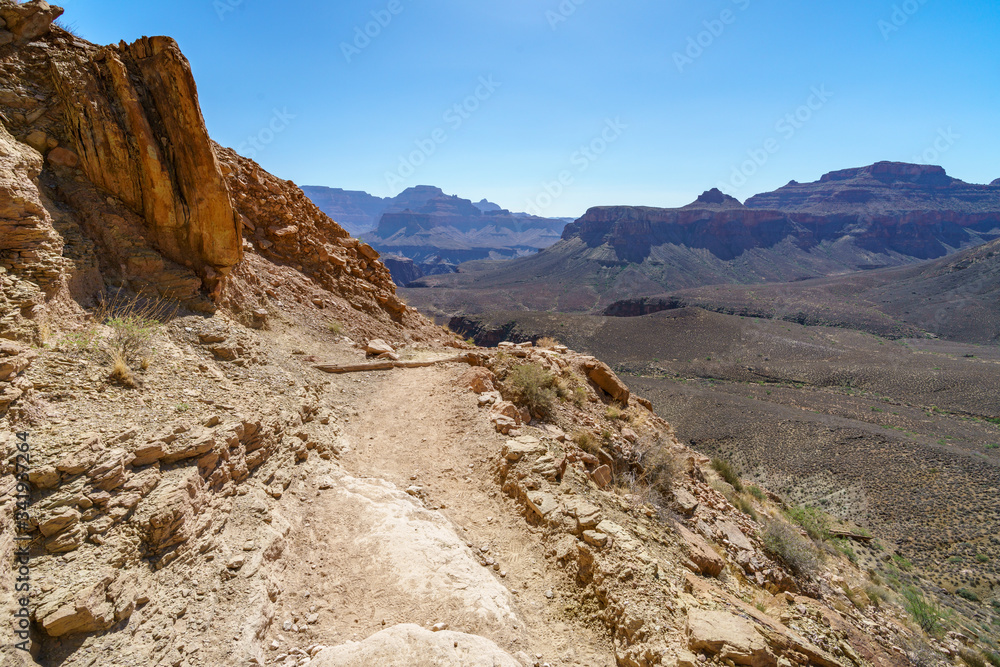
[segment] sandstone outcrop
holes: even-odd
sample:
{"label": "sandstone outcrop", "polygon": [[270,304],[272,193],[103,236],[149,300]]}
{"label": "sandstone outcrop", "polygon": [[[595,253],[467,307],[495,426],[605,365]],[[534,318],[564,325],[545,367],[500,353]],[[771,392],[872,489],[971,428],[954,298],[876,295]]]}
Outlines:
{"label": "sandstone outcrop", "polygon": [[[196,272],[211,290],[239,261],[242,253],[241,232],[223,176],[200,111],[195,83],[188,63],[173,40],[165,37],[143,38],[130,45],[111,46],[52,64],[65,118],[70,141],[82,171],[98,188],[120,199],[127,208],[143,217],[150,241],[165,257]],[[50,161],[56,164],[74,162],[67,153],[57,153]]]}

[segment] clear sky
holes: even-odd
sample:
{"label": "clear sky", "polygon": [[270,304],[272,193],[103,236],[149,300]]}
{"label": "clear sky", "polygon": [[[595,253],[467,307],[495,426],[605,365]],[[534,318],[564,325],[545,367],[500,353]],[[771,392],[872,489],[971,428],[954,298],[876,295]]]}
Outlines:
{"label": "clear sky", "polygon": [[67,12],[62,21],[90,41],[106,44],[161,33],[175,38],[192,64],[208,129],[216,140],[256,159],[268,171],[297,183],[357,189],[388,197],[411,185],[432,184],[475,201],[485,197],[509,209],[554,216],[579,216],[592,205],[682,206],[710,187],[719,187],[741,199],[795,180],[812,181],[828,171],[886,160],[942,164],[955,178],[987,184],[1000,176],[1000,8],[997,0],[705,0],[641,2],[633,0],[285,0],[143,0],[139,2],[59,0]]}

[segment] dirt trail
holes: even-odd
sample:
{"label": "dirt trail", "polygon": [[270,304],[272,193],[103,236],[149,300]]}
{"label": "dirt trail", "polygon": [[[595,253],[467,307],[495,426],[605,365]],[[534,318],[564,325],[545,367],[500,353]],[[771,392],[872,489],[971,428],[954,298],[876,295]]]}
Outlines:
{"label": "dirt trail", "polygon": [[550,567],[544,556],[541,537],[525,521],[512,501],[503,495],[493,477],[497,452],[505,440],[478,409],[475,394],[459,386],[458,379],[467,366],[450,365],[423,369],[396,369],[365,384],[366,395],[354,403],[359,413],[344,430],[351,450],[343,454],[341,462],[352,475],[384,479],[403,489],[420,486],[418,494],[428,509],[437,509],[455,525],[460,536],[475,549],[488,548],[484,555],[498,563],[499,570],[489,568],[493,576],[512,592],[516,611],[526,626],[519,628],[520,637],[505,645],[503,638],[474,627],[513,654],[521,650],[552,665],[586,665],[596,667],[615,664],[610,643],[603,640],[603,633],[573,621],[564,614],[561,591],[569,592],[574,585],[562,570]]}

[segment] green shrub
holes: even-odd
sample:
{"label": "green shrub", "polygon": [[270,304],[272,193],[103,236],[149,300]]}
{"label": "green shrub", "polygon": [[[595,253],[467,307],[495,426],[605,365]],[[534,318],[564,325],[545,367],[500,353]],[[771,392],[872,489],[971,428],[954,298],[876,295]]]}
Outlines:
{"label": "green shrub", "polygon": [[[984,654],[986,659],[993,667],[1000,667],[1000,654],[990,652]],[[993,620],[996,622],[996,619]]]}
{"label": "green shrub", "polygon": [[974,602],[980,602],[981,600],[977,594],[972,591],[965,588],[960,588],[954,592],[955,594],[969,601]]}
{"label": "green shrub", "polygon": [[943,617],[941,609],[936,603],[927,600],[919,590],[911,587],[903,590],[904,606],[919,626],[928,634],[932,634],[941,629],[943,622]]}
{"label": "green shrub", "polygon": [[715,457],[712,461],[712,466],[726,482],[730,484],[737,492],[743,492],[743,486],[738,474],[728,461]]}
{"label": "green shrub", "polygon": [[989,556],[981,553],[976,555],[976,561],[979,563],[985,563],[990,561]]}
{"label": "green shrub", "polygon": [[783,562],[796,573],[806,575],[814,573],[818,568],[819,562],[812,545],[805,539],[792,527],[780,521],[770,521],[765,529],[763,537],[765,550],[770,554]]}
{"label": "green shrub", "polygon": [[505,382],[515,402],[525,406],[534,414],[539,417],[546,417],[551,413],[556,397],[556,392],[554,388],[555,378],[550,372],[539,366],[532,364],[515,366],[507,377]]}
{"label": "green shrub", "polygon": [[818,510],[814,508],[801,506],[792,506],[787,510],[787,514],[793,521],[804,529],[810,537],[816,540],[824,540],[829,538],[829,534],[826,517]]}
{"label": "green shrub", "polygon": [[912,571],[913,567],[912,562],[905,558],[901,556],[897,555],[893,555],[892,558],[893,562],[896,563],[899,568],[900,569],[906,572]]}
{"label": "green shrub", "polygon": [[765,500],[766,496],[764,492],[758,485],[754,484],[749,487],[748,490],[751,495],[759,501]]}

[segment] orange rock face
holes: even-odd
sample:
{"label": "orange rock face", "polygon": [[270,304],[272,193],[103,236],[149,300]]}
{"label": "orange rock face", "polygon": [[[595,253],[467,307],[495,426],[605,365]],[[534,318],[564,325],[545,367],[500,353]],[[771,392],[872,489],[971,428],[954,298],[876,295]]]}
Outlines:
{"label": "orange rock face", "polygon": [[79,119],[71,125],[71,137],[81,169],[96,186],[115,196],[146,220],[149,240],[167,258],[194,270],[210,289],[242,258],[241,230],[200,110],[196,87],[188,63],[172,39],[165,37],[143,38],[130,45],[108,46],[74,62],[60,62],[55,66],[56,80],[67,118]]}

